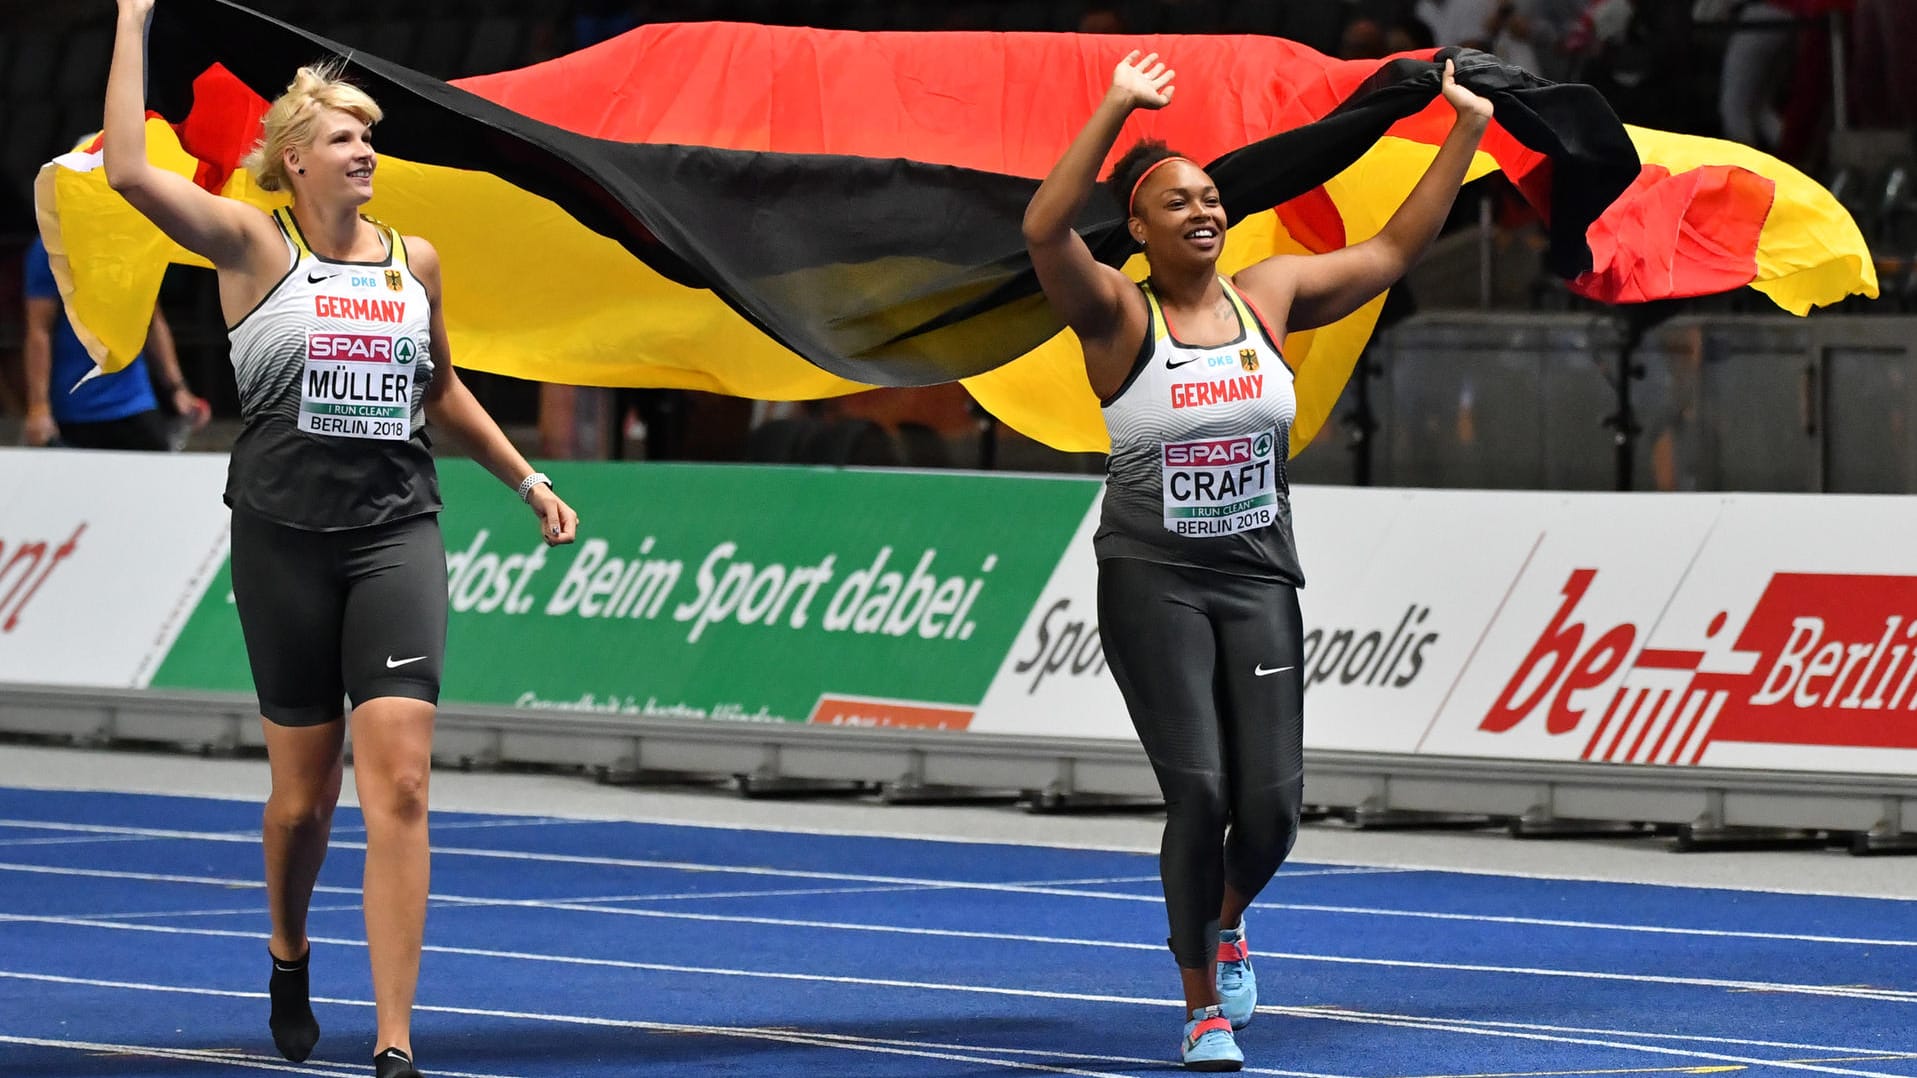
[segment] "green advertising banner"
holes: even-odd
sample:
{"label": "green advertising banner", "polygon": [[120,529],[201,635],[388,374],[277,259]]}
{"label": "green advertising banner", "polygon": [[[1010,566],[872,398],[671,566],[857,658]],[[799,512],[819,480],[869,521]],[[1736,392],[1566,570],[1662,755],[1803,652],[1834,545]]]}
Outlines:
{"label": "green advertising banner", "polygon": [[[1100,488],[1093,481],[985,475],[699,465],[555,464],[551,471],[582,519],[578,544],[548,549],[530,512],[469,460],[440,465],[452,614],[442,700],[615,715],[963,728],[984,694]],[[153,687],[251,692],[228,574],[221,570],[152,680]]]}

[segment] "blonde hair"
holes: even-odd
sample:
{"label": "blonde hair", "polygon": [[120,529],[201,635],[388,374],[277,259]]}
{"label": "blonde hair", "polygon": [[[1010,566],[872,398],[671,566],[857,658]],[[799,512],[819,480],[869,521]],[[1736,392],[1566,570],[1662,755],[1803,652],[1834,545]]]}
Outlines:
{"label": "blonde hair", "polygon": [[343,64],[336,60],[319,65],[301,67],[283,94],[273,102],[262,119],[262,138],[241,163],[261,189],[274,193],[290,186],[283,153],[288,148],[303,148],[311,146],[320,117],[328,110],[344,112],[369,125],[379,122],[384,113],[365,91],[342,78]]}

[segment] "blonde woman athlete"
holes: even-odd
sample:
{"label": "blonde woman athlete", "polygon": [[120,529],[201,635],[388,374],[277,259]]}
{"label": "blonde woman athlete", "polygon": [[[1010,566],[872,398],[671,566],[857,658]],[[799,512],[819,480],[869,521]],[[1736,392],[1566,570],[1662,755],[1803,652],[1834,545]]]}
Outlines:
{"label": "blonde woman athlete", "polygon": [[225,500],[232,509],[231,580],[260,706],[272,780],[263,820],[265,878],[271,922],[270,1030],[282,1055],[298,1062],[310,1054],[320,1033],[308,1000],[307,914],[341,784],[345,701],[349,699],[356,787],[366,826],[364,913],[376,1007],[375,1073],[381,1078],[415,1078],[409,1020],[418,973],[429,880],[427,808],[431,744],[448,615],[444,549],[436,517],[441,507],[427,424],[451,430],[480,463],[528,502],[549,545],[573,542],[578,517],[519,453],[460,380],[450,360],[443,314],[439,256],[432,245],[361,216],[379,163],[369,135],[382,114],[369,95],[323,70],[303,68],[264,117],[261,141],[244,163],[261,188],[291,194],[291,206],[272,212],[218,196],[147,162],[144,139],[144,28],[154,0],[121,0],[105,106],[104,165],[110,185],[173,240],[214,264],[245,425],[232,450]]}

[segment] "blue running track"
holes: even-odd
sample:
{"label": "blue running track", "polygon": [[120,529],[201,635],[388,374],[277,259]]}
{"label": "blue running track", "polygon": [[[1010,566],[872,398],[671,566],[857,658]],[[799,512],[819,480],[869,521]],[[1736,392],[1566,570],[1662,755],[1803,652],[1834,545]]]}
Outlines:
{"label": "blue running track", "polygon": [[[1152,857],[1140,853],[531,817],[435,813],[432,906],[413,1037],[423,1070],[434,1078],[666,1075],[925,1076],[1171,1073],[1181,1018]],[[1241,1039],[1250,1074],[1355,1076],[1700,1074],[1917,1076],[1917,902],[1306,864],[1287,865],[1247,923],[1264,1005]],[[311,919],[314,997],[324,1035],[313,1058],[295,1066],[275,1056],[265,1026],[266,929],[255,804],[211,799],[0,789],[0,1075],[54,1078],[282,1073],[368,1076],[373,1019],[358,892],[362,855],[358,814],[342,808]],[[1805,880],[1805,888],[1840,888],[1844,858],[1832,856],[1832,880]]]}

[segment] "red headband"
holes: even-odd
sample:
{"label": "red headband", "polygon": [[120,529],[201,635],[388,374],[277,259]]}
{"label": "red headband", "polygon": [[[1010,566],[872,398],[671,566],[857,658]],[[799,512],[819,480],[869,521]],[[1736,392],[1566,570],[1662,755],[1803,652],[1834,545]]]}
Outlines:
{"label": "red headband", "polygon": [[1155,162],[1145,169],[1133,186],[1127,204],[1128,216],[1135,215],[1135,203],[1138,192],[1147,177],[1160,167],[1173,161],[1185,161],[1189,163],[1189,159],[1179,155],[1172,155]]}

